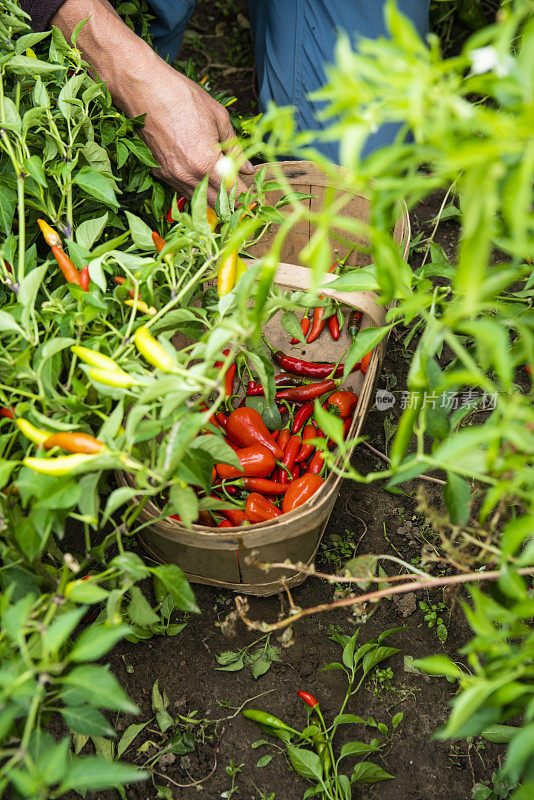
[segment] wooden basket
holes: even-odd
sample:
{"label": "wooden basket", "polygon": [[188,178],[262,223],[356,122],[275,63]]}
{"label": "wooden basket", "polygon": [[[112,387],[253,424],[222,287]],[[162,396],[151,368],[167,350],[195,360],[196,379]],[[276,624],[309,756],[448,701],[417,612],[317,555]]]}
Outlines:
{"label": "wooden basket", "polygon": [[[156,561],[178,563],[191,582],[209,584],[249,594],[264,596],[274,594],[284,586],[294,586],[305,580],[306,574],[288,568],[271,570],[267,573],[246,562],[246,556],[256,550],[258,562],[268,563],[287,560],[309,564],[313,560],[339,491],[341,477],[331,473],[321,488],[305,505],[270,522],[251,526],[220,529],[194,524],[190,530],[171,518],[157,520],[142,532],[142,542]],[[299,253],[309,240],[311,232],[307,221],[292,229],[283,246],[276,282],[285,287],[301,291],[309,288],[310,274],[308,268],[298,265]],[[267,165],[267,179],[276,180],[276,170],[282,170],[293,190],[314,195],[314,199],[303,201],[313,208],[322,206],[323,195],[330,182],[311,162],[292,162]],[[353,438],[360,434],[373,397],[386,346],[384,341],[374,349],[365,377],[359,372],[352,373],[344,384],[358,394],[359,400],[348,437]],[[325,288],[323,294],[364,312],[361,328],[384,325],[385,311],[377,302],[374,292],[343,293]],[[326,330],[315,342],[306,346],[304,358],[308,360],[336,362],[350,343],[346,323],[338,341],[333,341]],[[272,344],[290,353],[289,337],[280,324],[279,314],[264,327],[267,337]],[[343,214],[363,220],[368,220],[369,204],[365,197],[356,193],[343,209]],[[404,207],[393,232],[405,258],[409,247],[409,219]],[[150,501],[140,514],[139,521],[146,522],[159,516],[160,510]],[[369,256],[355,249],[346,260],[348,264],[363,266],[369,263]],[[257,258],[268,249],[273,231],[250,252]],[[124,473],[119,473],[119,481],[125,485],[132,479]],[[267,199],[273,204],[282,192],[271,192]],[[323,285],[336,278],[332,275],[327,275]],[[339,252],[337,258],[341,259],[346,254]]]}

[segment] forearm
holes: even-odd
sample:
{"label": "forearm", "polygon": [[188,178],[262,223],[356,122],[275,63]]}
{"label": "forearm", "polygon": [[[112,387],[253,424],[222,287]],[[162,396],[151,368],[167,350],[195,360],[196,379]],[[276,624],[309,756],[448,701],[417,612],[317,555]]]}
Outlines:
{"label": "forearm", "polygon": [[130,116],[136,116],[146,112],[146,96],[143,100],[143,91],[136,91],[136,87],[146,86],[155,67],[155,62],[161,61],[149,45],[128,28],[107,0],[67,0],[52,18],[52,24],[58,27],[68,40],[78,23],[83,20],[88,20],[78,36],[77,45],[82,52],[84,57],[94,68],[100,79],[105,82],[115,102]]}

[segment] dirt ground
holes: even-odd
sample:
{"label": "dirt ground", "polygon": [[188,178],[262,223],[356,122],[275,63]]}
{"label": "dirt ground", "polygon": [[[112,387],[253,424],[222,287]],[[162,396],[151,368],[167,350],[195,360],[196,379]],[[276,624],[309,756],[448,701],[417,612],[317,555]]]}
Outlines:
{"label": "dirt ground", "polygon": [[[405,626],[387,642],[401,651],[380,665],[381,673],[365,682],[345,711],[388,724],[390,736],[381,753],[371,758],[396,779],[355,788],[353,797],[363,800],[470,800],[473,786],[479,781],[490,782],[491,773],[498,765],[502,750],[481,740],[444,742],[431,737],[446,719],[454,686],[442,678],[432,678],[410,671],[410,660],[439,652],[455,658],[470,634],[454,597],[422,592],[384,601],[364,623],[347,610],[309,617],[295,626],[295,643],[281,650],[280,660],[256,681],[248,667],[236,672],[217,671],[216,655],[248,645],[260,637],[238,624],[234,636],[228,639],[219,626],[234,605],[233,596],[212,587],[198,586],[194,588],[201,615],[190,615],[182,632],[174,637],[156,637],[142,644],[121,643],[111,654],[112,670],[142,713],[135,721],[122,715],[115,720],[119,735],[131,722],[152,719],[151,690],[156,679],[169,698],[168,712],[179,722],[169,730],[181,736],[183,754],[167,753],[157,763],[153,781],[127,788],[127,800],[169,797],[186,799],[200,796],[208,800],[234,796],[243,800],[292,800],[303,796],[307,783],[294,772],[275,742],[253,747],[255,741],[269,738],[237,711],[244,705],[269,711],[297,727],[306,725],[305,709],[296,691],[309,690],[319,699],[327,722],[336,715],[345,695],[345,683],[342,671],[320,671],[330,662],[340,660],[341,648],[327,636],[333,629],[352,635],[359,628],[359,644],[375,638],[385,629]],[[429,500],[439,505],[439,490],[434,483],[413,482],[404,487],[404,494],[394,494],[377,484],[365,486],[344,482],[325,534],[316,566],[331,573],[355,553],[388,553],[416,563],[424,547],[433,547],[437,540],[426,519],[417,514],[416,490],[423,488]],[[207,73],[219,89],[232,88],[241,111],[255,112],[251,44],[244,2],[200,2],[179,60],[193,58],[200,75]],[[391,339],[378,387],[392,390],[398,402],[387,412],[371,409],[364,431],[370,443],[384,454],[400,413],[400,392],[406,387],[407,357],[400,337]],[[155,755],[168,739],[152,721],[124,756],[140,766]],[[334,586],[314,578],[292,591],[294,603],[305,608],[333,599]],[[250,617],[274,622],[280,610],[281,596],[250,600]],[[437,197],[411,214],[414,236],[436,215],[442,198]],[[375,731],[361,726],[341,725],[336,749],[349,740],[370,741]],[[446,642],[439,641],[435,625],[429,628],[418,602],[433,603],[447,631]],[[356,450],[353,461],[363,473],[382,468],[383,462],[363,446]],[[458,233],[457,223],[448,220],[440,228],[437,239],[452,257]],[[391,735],[391,720],[400,710],[405,715],[396,731]],[[227,769],[232,763],[240,768],[233,785]],[[256,763],[269,753],[275,757],[263,767]],[[357,758],[345,759],[349,775]],[[136,753],[138,746],[149,740],[144,753]],[[167,787],[171,794],[160,793],[156,785]],[[115,797],[115,793],[98,793],[101,798]]]}

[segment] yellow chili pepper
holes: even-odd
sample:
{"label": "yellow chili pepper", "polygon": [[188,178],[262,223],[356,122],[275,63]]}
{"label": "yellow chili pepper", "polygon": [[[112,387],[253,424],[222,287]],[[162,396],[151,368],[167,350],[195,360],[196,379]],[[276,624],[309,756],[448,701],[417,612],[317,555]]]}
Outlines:
{"label": "yellow chili pepper", "polygon": [[158,369],[164,372],[172,372],[174,366],[174,362],[172,358],[163,347],[150,333],[146,326],[141,326],[135,331],[134,340],[136,346],[138,350],[148,362]]}
{"label": "yellow chili pepper", "polygon": [[237,263],[237,252],[233,251],[221,260],[219,264],[217,280],[217,289],[219,297],[221,297],[229,293],[234,287],[236,281]]}
{"label": "yellow chili pepper", "polygon": [[89,378],[97,382],[110,386],[120,388],[128,388],[139,383],[137,379],[122,370],[109,370],[97,368],[94,368],[88,371]]}
{"label": "yellow chili pepper", "polygon": [[120,366],[110,357],[97,351],[78,345],[71,346],[71,351],[82,361],[90,366],[97,367],[102,369],[123,372]]}
{"label": "yellow chili pepper", "polygon": [[88,464],[99,456],[80,454],[71,454],[73,455],[62,456],[51,458],[41,458],[31,457],[23,459],[23,464],[33,470],[42,474],[54,476],[60,476],[69,474],[80,467]]}
{"label": "yellow chili pepper", "polygon": [[42,235],[46,242],[50,247],[55,246],[62,249],[62,243],[60,238],[57,232],[45,221],[41,219],[38,219],[37,222],[40,228]]}
{"label": "yellow chili pepper", "polygon": [[26,419],[22,418],[17,418],[15,423],[24,436],[36,444],[42,444],[51,436],[51,432],[36,427]]}
{"label": "yellow chili pepper", "polygon": [[236,273],[236,282],[235,280],[236,284],[240,278],[247,272],[247,267],[244,261],[239,257],[237,258]]}
{"label": "yellow chili pepper", "polygon": [[218,224],[218,218],[216,212],[212,208],[208,206],[207,209],[207,220],[208,224],[213,232],[214,232]]}
{"label": "yellow chili pepper", "polygon": [[145,301],[141,300],[136,301],[132,299],[128,299],[124,301],[126,305],[133,307],[138,311],[144,314],[152,316],[156,315],[157,311],[154,307],[148,307]]}

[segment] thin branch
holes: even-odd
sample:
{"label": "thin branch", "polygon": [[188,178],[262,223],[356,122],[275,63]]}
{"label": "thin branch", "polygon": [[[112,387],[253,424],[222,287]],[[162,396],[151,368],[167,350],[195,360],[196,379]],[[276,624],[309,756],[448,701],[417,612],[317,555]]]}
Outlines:
{"label": "thin branch", "polygon": [[[369,450],[389,464],[391,463],[390,458],[383,453],[372,446],[367,441],[363,440],[361,443],[369,449]],[[441,479],[430,476],[424,474],[420,474],[422,475],[415,476],[415,478],[440,485],[446,485],[446,482]]]}
{"label": "thin branch", "polygon": [[153,774],[159,777],[167,780],[175,786],[179,788],[189,788],[197,786],[208,780],[214,773],[217,767],[217,756],[221,739],[225,729],[223,728],[215,745],[214,752],[214,763],[212,768],[208,775],[201,779],[187,784],[180,784],[173,779],[166,775],[153,770]]}
{"label": "thin branch", "polygon": [[[417,581],[386,589],[371,592],[355,597],[345,598],[329,603],[325,603],[296,612],[290,616],[275,623],[269,624],[262,621],[252,620],[247,617],[248,606],[246,598],[238,595],[235,599],[237,612],[244,623],[248,628],[265,632],[280,630],[307,616],[328,611],[374,602],[384,597],[425,589],[448,585],[491,580],[498,580],[504,573],[500,571],[493,571],[484,573],[471,573],[440,578],[435,578],[424,581]],[[534,575],[534,568],[521,568],[516,572],[521,575]],[[383,582],[387,582],[387,578],[383,578]]]}

